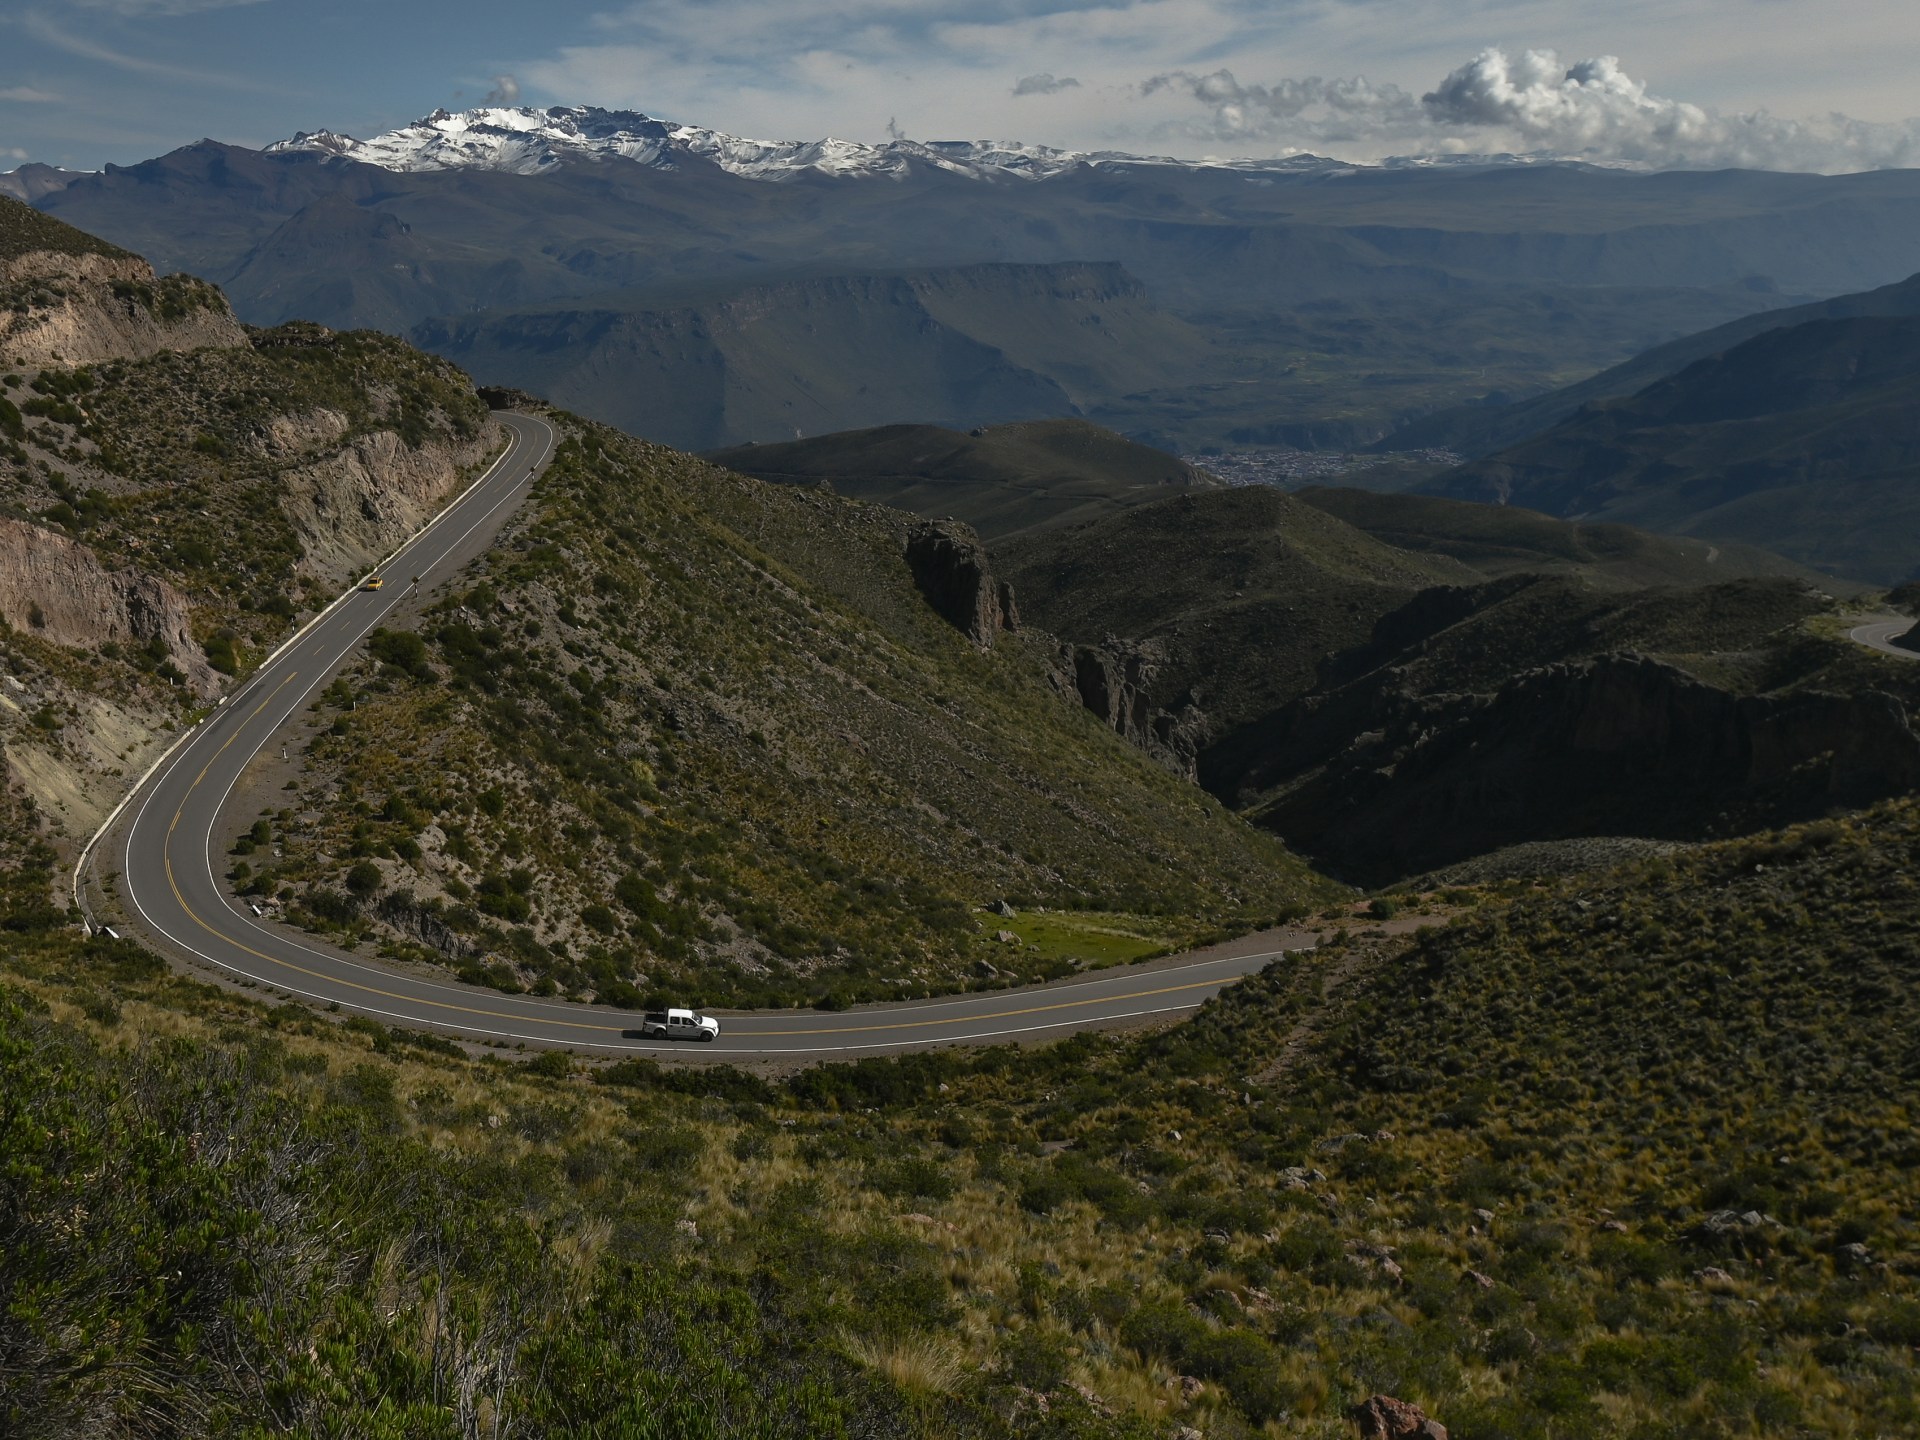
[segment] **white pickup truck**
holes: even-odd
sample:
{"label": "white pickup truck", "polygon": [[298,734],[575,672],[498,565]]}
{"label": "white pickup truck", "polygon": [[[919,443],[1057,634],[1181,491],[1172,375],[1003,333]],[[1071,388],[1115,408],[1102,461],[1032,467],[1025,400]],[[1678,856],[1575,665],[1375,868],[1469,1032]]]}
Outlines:
{"label": "white pickup truck", "polygon": [[695,1040],[711,1042],[716,1039],[721,1030],[718,1020],[690,1009],[670,1009],[645,1013],[640,1029],[641,1035],[648,1038],[660,1038],[672,1040]]}

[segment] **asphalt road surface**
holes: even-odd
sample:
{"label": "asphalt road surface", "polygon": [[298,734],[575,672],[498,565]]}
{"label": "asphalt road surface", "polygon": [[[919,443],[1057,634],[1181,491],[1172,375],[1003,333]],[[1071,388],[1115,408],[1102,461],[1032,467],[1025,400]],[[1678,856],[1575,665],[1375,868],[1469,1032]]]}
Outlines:
{"label": "asphalt road surface", "polygon": [[1920,653],[1891,643],[1894,637],[1903,635],[1915,626],[1915,621],[1909,617],[1875,617],[1848,630],[1849,639],[1881,653],[1904,660],[1920,660]]}
{"label": "asphalt road surface", "polygon": [[1253,940],[1180,959],[1112,969],[1043,986],[829,1012],[787,1011],[721,1015],[723,1028],[717,1042],[659,1042],[640,1038],[636,1013],[498,992],[368,960],[255,914],[217,882],[214,842],[222,812],[253,756],[337,674],[365,636],[400,603],[415,575],[426,585],[445,578],[484,550],[550,457],[557,438],[552,426],[534,416],[503,415],[514,442],[490,470],[387,565],[383,590],[349,592],[255,674],[148,777],[107,830],[106,859],[91,863],[119,870],[118,897],[132,927],[166,950],[273,993],[406,1027],[510,1045],[720,1059],[784,1057],[804,1059],[1049,1037],[1192,1010],[1230,983],[1286,951]]}

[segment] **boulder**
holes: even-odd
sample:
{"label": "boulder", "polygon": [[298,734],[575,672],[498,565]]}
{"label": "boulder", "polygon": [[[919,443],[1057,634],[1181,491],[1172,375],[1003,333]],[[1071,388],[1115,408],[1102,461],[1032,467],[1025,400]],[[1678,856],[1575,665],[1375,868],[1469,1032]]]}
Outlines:
{"label": "boulder", "polygon": [[1383,1394],[1375,1394],[1348,1413],[1358,1425],[1363,1440],[1447,1440],[1447,1429],[1438,1422],[1429,1418],[1421,1408],[1411,1403]]}

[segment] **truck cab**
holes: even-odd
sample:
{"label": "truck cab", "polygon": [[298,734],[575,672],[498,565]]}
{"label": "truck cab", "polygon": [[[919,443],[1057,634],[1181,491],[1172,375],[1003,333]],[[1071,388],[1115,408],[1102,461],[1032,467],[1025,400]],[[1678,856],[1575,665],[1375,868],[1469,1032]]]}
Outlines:
{"label": "truck cab", "polygon": [[694,1040],[710,1042],[717,1038],[721,1028],[717,1020],[691,1009],[674,1008],[661,1011],[646,1012],[640,1028],[643,1037],[674,1040]]}

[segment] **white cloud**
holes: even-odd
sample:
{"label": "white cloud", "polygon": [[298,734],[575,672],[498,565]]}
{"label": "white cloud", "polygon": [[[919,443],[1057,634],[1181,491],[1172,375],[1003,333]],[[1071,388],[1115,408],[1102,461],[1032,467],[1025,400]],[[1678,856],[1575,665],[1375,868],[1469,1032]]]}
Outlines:
{"label": "white cloud", "polygon": [[68,0],[74,7],[105,11],[125,17],[134,18],[148,16],[176,16],[218,9],[233,8],[263,3],[263,0]]}
{"label": "white cloud", "polygon": [[[1068,146],[1250,154],[1310,149],[1355,159],[1422,151],[1549,149],[1656,165],[1762,165],[1830,171],[1914,162],[1909,73],[1900,59],[1920,43],[1920,9],[1909,0],[1849,0],[1811,26],[1781,0],[1613,0],[1604,8],[1557,0],[954,0],[635,0],[592,17],[593,43],[575,43],[512,65],[524,86],[549,101],[619,105],[769,138],[880,137],[890,116],[919,137],[959,137],[1027,131],[1021,138]],[[1661,67],[1657,82],[1606,57],[1624,36]],[[1560,39],[1563,53],[1602,57],[1568,63],[1523,43],[1536,35]],[[1799,110],[1877,114],[1879,124],[1830,113],[1811,121],[1782,118]]]}
{"label": "white cloud", "polygon": [[1143,97],[1171,91],[1193,101],[1199,112],[1166,122],[1169,133],[1231,144],[1354,145],[1373,151],[1540,151],[1665,168],[1760,168],[1831,173],[1910,165],[1920,161],[1920,121],[1871,123],[1836,114],[1803,122],[1760,111],[1731,114],[1652,94],[1608,55],[1567,64],[1552,50],[1529,50],[1515,56],[1490,48],[1451,72],[1419,99],[1396,86],[1314,78],[1245,85],[1225,68],[1204,75],[1180,70],[1153,77],[1142,86]]}
{"label": "white cloud", "polygon": [[6,102],[36,104],[57,103],[63,98],[54,93],[30,86],[14,86],[0,89],[0,101]]}
{"label": "white cloud", "polygon": [[492,87],[483,98],[482,104],[488,106],[517,106],[520,100],[522,86],[513,74],[500,74],[492,77]]}
{"label": "white cloud", "polygon": [[1011,93],[1017,97],[1036,95],[1053,95],[1065,90],[1080,87],[1080,81],[1072,76],[1056,77],[1047,71],[1022,77],[1016,81]]}
{"label": "white cloud", "polygon": [[85,36],[74,34],[39,12],[28,12],[19,20],[25,31],[44,44],[78,58],[89,60],[131,73],[243,92],[279,93],[273,85],[244,78],[204,71],[118,50]]}

